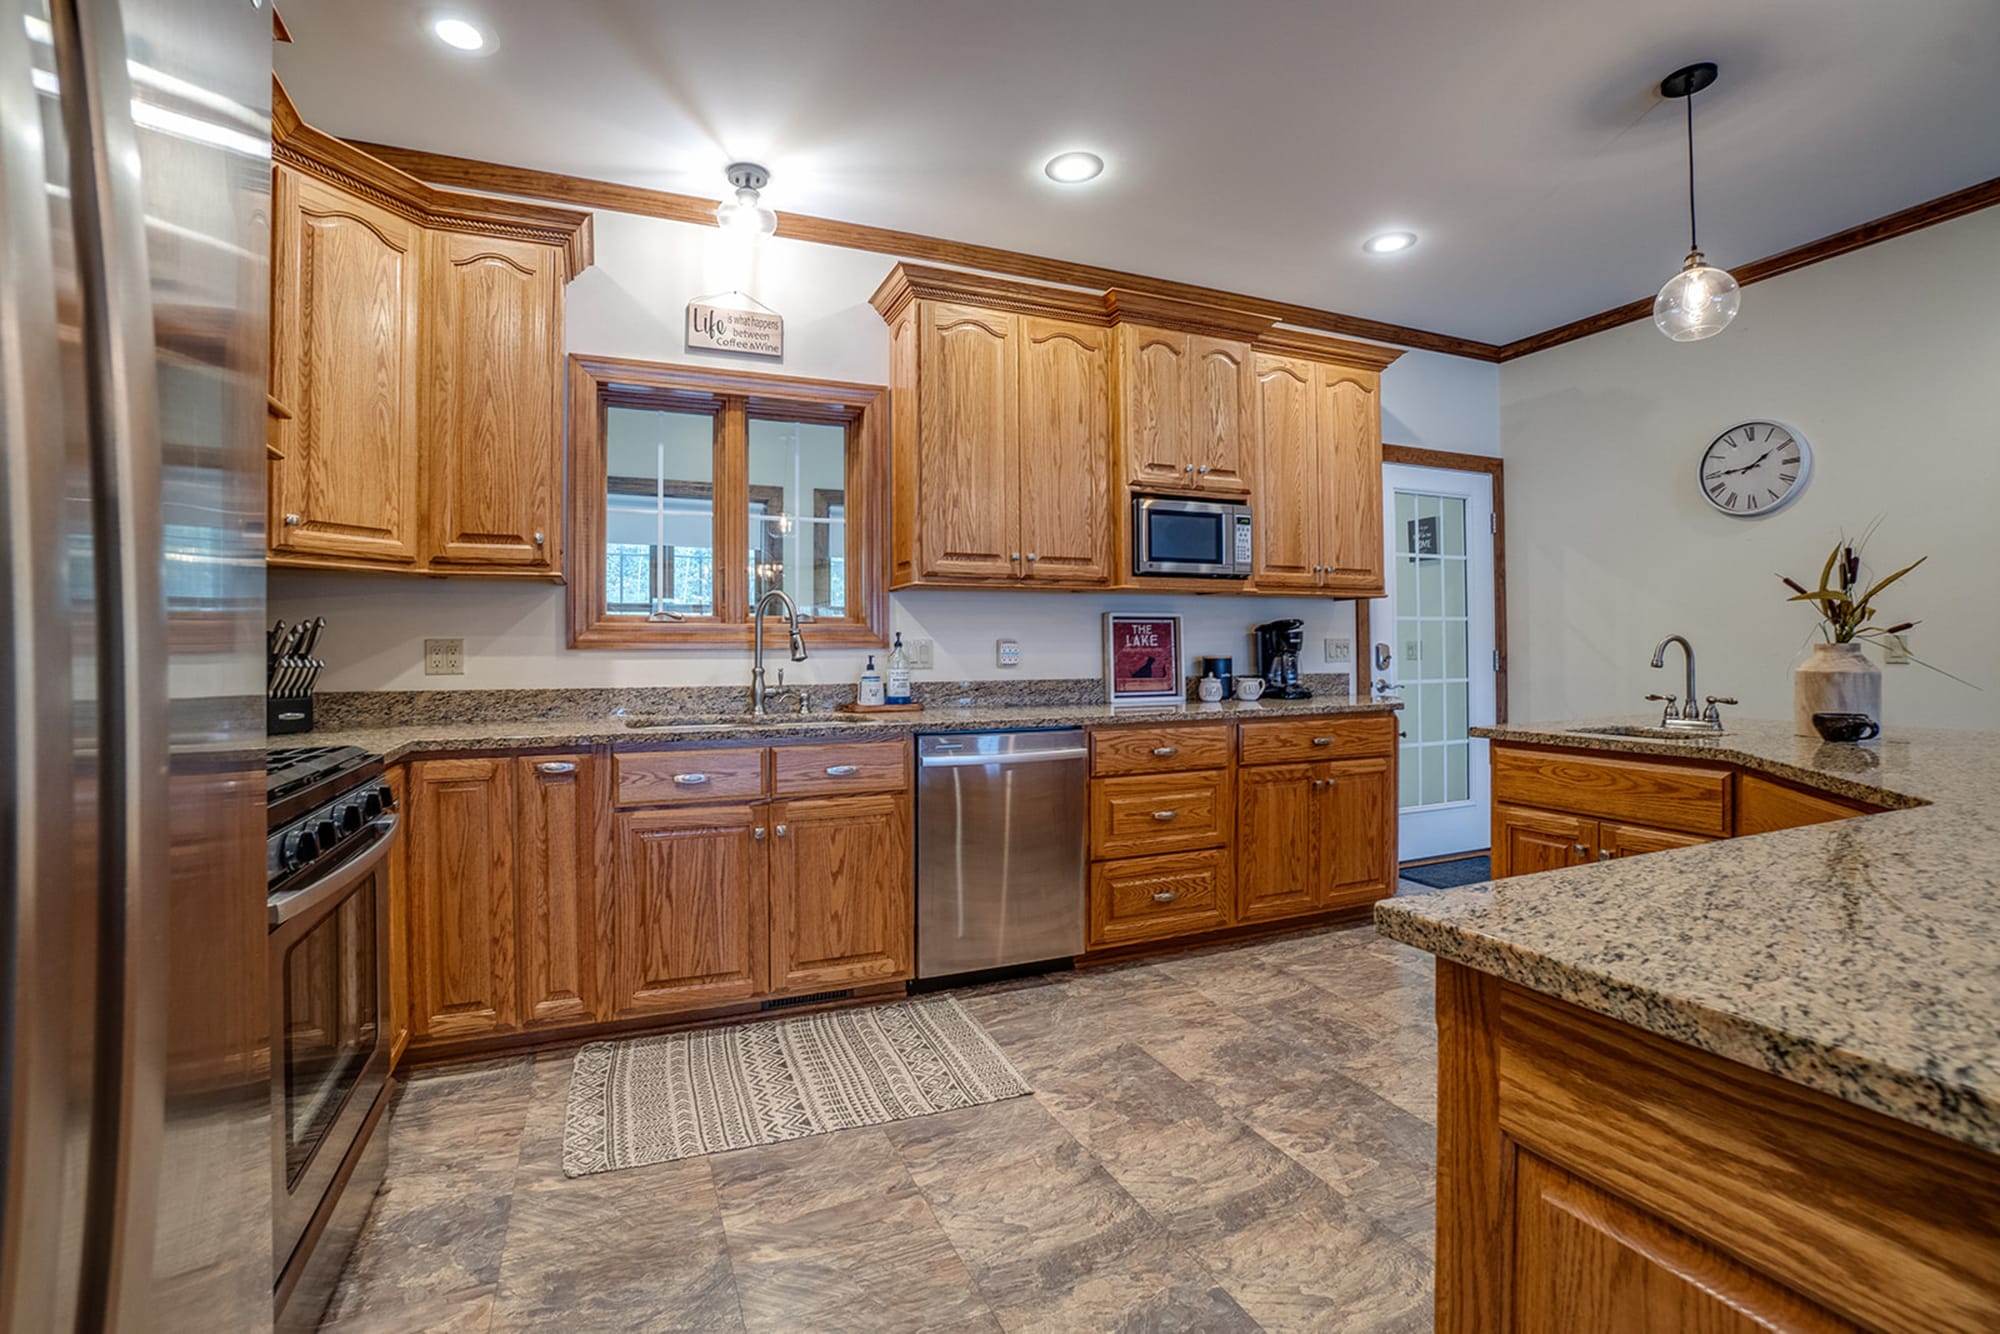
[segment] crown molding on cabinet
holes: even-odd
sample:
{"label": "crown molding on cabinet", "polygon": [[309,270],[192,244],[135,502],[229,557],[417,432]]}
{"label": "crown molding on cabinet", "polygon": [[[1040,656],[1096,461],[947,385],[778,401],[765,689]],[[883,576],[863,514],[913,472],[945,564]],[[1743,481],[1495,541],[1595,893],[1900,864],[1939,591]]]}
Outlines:
{"label": "crown molding on cabinet", "polygon": [[1113,322],[1101,292],[1026,283],[988,274],[901,262],[892,269],[869,300],[887,324],[892,324],[912,300],[923,299],[975,305],[1015,313],[1063,319],[1085,324],[1108,325]]}
{"label": "crown molding on cabinet", "polygon": [[273,160],[340,187],[421,226],[557,246],[564,256],[565,281],[573,279],[593,262],[594,215],[588,212],[448,190],[428,184],[352,144],[304,123],[280,82],[273,78]]}

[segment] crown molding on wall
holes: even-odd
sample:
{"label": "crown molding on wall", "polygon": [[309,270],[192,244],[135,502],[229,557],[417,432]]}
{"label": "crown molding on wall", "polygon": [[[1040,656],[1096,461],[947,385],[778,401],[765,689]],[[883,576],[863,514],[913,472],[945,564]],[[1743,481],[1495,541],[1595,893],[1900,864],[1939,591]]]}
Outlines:
{"label": "crown molding on wall", "polygon": [[[1336,312],[1020,252],[780,210],[778,236],[1075,287],[1122,290],[1129,301],[1143,297],[1228,309],[1297,327],[1488,362],[1506,362],[1649,317],[1654,299],[1650,296],[1504,344],[1487,343]],[[702,225],[713,225],[717,200],[359,140],[351,145],[407,174],[438,185],[545,200]],[[2000,204],[2000,178],[1994,178],[1731,270],[1743,287]]]}

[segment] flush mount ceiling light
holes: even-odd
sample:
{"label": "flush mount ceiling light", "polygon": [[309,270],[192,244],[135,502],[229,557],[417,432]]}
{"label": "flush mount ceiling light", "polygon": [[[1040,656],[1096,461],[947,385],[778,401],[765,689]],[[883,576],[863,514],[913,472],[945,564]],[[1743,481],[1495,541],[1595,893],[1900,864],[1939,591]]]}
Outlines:
{"label": "flush mount ceiling light", "polygon": [[770,174],[767,169],[754,163],[738,162],[726,168],[726,177],[735,190],[734,200],[721,203],[716,212],[718,226],[729,232],[751,237],[769,236],[775,233],[778,218],[774,211],[760,204],[760,190],[769,184]]}
{"label": "flush mount ceiling light", "polygon": [[435,19],[431,25],[432,34],[440,41],[456,50],[469,53],[482,51],[488,44],[488,37],[477,25],[461,17],[453,16],[443,16]]}
{"label": "flush mount ceiling light", "polygon": [[1379,234],[1369,238],[1361,245],[1364,251],[1372,255],[1389,255],[1407,251],[1417,244],[1418,238],[1415,233],[1407,231],[1393,231]]}
{"label": "flush mount ceiling light", "polygon": [[1717,65],[1704,61],[1672,72],[1659,86],[1662,97],[1685,99],[1687,108],[1688,182],[1690,231],[1690,250],[1680,271],[1661,288],[1654,304],[1654,320],[1661,331],[1676,342],[1702,340],[1721,332],[1736,315],[1740,305],[1740,286],[1729,272],[1708,265],[1698,247],[1695,208],[1692,121],[1693,95],[1711,85],[1717,77]]}
{"label": "flush mount ceiling light", "polygon": [[1069,151],[1057,155],[1049,160],[1045,166],[1045,172],[1054,181],[1065,184],[1075,184],[1092,180],[1101,174],[1104,169],[1103,159],[1095,154],[1083,151]]}

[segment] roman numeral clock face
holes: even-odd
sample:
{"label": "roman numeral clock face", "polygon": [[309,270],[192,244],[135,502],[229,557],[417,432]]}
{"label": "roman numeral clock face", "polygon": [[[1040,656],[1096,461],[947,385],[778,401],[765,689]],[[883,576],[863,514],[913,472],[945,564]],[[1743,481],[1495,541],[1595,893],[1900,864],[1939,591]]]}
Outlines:
{"label": "roman numeral clock face", "polygon": [[1775,512],[1796,498],[1806,485],[1811,465],[1811,451],[1803,436],[1781,423],[1752,420],[1730,428],[1708,446],[1700,462],[1699,479],[1704,496],[1718,511],[1737,517],[1758,517]]}

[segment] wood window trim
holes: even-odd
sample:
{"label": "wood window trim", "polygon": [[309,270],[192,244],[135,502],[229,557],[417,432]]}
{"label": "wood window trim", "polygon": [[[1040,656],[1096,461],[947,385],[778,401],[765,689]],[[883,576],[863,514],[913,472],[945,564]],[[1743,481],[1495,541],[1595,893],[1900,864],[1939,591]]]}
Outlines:
{"label": "wood window trim", "polygon": [[[712,486],[718,496],[748,494],[747,419],[760,417],[850,423],[847,508],[846,565],[852,621],[808,623],[808,647],[886,647],[889,616],[887,390],[876,386],[572,353],[568,359],[568,533],[565,548],[569,647],[579,649],[701,649],[751,645],[754,630],[748,622],[749,575],[738,560],[716,560],[717,616],[713,619],[658,623],[607,613],[601,554],[606,530],[607,484],[604,438],[606,406],[715,410],[721,418]],[[714,512],[716,552],[747,550],[749,507],[723,503]],[[745,412],[721,412],[722,400],[747,400]]]}

